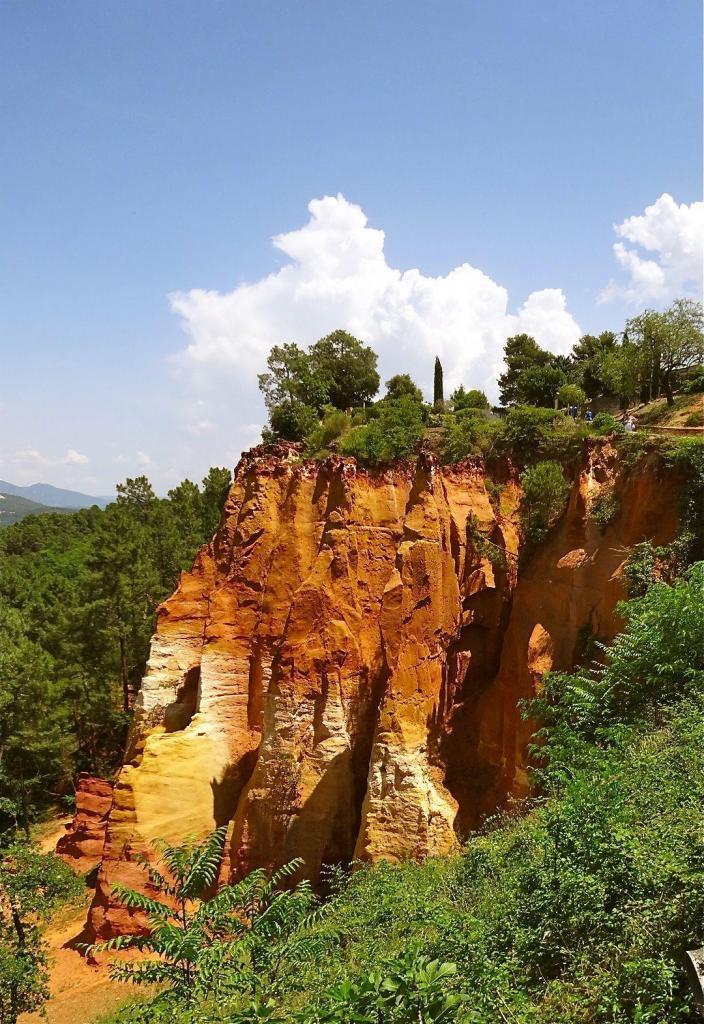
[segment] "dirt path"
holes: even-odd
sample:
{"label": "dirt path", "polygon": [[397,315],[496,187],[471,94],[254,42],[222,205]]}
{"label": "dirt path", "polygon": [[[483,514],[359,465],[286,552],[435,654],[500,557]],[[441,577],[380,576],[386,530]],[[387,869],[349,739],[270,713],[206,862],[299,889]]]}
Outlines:
{"label": "dirt path", "polygon": [[38,1024],[42,1021],[52,1024],[88,1024],[103,1014],[134,998],[135,992],[133,987],[115,982],[110,979],[105,965],[98,967],[89,965],[81,954],[66,946],[80,934],[85,921],[89,892],[84,906],[73,908],[70,916],[63,915],[45,931],[45,938],[50,948],[50,998],[44,1008],[45,1017],[39,1013],[21,1015],[18,1024]]}

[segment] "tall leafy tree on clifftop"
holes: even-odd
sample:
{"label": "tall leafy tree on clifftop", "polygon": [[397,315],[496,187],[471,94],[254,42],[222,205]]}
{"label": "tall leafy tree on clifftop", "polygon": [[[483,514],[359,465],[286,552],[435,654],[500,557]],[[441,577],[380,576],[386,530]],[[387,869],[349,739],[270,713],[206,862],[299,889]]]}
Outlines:
{"label": "tall leafy tree on clifftop", "polygon": [[314,377],[325,382],[328,389],[329,401],[335,408],[344,410],[371,400],[379,390],[380,380],[377,370],[377,355],[372,349],[344,330],[336,330],[315,343],[310,350],[310,366]]}

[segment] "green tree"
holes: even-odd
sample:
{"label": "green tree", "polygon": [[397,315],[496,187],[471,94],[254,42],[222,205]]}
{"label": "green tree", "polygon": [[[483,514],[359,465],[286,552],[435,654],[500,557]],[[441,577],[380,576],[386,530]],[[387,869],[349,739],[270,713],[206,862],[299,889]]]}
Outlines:
{"label": "green tree", "polygon": [[659,331],[656,327],[659,345],[660,369],[663,387],[669,407],[674,404],[673,392],[677,374],[691,367],[699,365],[704,361],[704,313],[701,303],[686,299],[678,299],[662,316],[662,321],[658,321]]}
{"label": "green tree", "polygon": [[583,335],[573,348],[572,353],[577,370],[579,379],[575,382],[581,386],[589,399],[594,399],[604,392],[605,384],[601,375],[601,366],[605,357],[617,347],[617,337],[613,331],[605,331],[597,336],[593,335]]}
{"label": "green tree", "polygon": [[574,406],[579,408],[586,404],[587,396],[585,392],[582,388],[575,384],[568,383],[563,385],[559,390],[557,394],[558,402],[560,406],[565,407]]}
{"label": "green tree", "polygon": [[489,401],[484,391],[477,389],[472,389],[465,391],[464,386],[460,385],[451,395],[451,400],[455,413],[465,409],[472,409],[487,410],[491,407]]}
{"label": "green tree", "polygon": [[295,442],[302,441],[318,425],[319,417],[315,409],[296,400],[287,400],[271,408],[269,417],[270,431],[264,431],[263,436],[265,441],[280,439]]}
{"label": "green tree", "polygon": [[540,347],[535,339],[526,334],[520,334],[508,338],[504,349],[505,371],[498,379],[500,391],[500,400],[502,405],[511,405],[519,402],[518,381],[521,374],[530,369],[550,366],[551,360],[551,354]]}
{"label": "green tree", "polygon": [[384,401],[379,404],[379,416],[368,424],[354,428],[341,438],[341,451],[345,454],[354,456],[362,463],[378,466],[412,454],[423,433],[423,408],[413,397],[408,396],[394,401]]}
{"label": "green tree", "polygon": [[324,382],[327,387],[327,401],[336,408],[344,410],[371,400],[379,390],[380,380],[377,370],[377,356],[371,348],[344,330],[337,330],[312,344],[309,353],[309,365],[314,378]]}
{"label": "green tree", "polygon": [[232,474],[229,469],[221,467],[212,467],[202,482],[202,501],[201,505],[202,527],[202,537],[207,540],[216,532],[232,482]]}
{"label": "green tree", "polygon": [[60,692],[52,679],[53,660],[37,643],[29,638],[27,627],[20,613],[0,597],[0,834],[19,825],[29,839],[30,825],[38,808],[46,804],[49,790],[55,785],[68,788],[71,777],[71,758],[76,744],[69,727],[69,709],[60,701]]}
{"label": "green tree", "polygon": [[311,356],[294,343],[287,343],[280,346],[273,346],[267,358],[267,372],[258,376],[259,387],[264,397],[266,407],[270,412],[277,407],[300,404],[319,411],[330,399],[329,392],[330,378],[328,372],[319,366],[314,366]]}
{"label": "green tree", "polygon": [[548,407],[554,404],[559,390],[565,385],[566,377],[563,371],[551,365],[544,366],[533,366],[521,372],[516,380],[515,391],[518,403],[526,405],[533,405],[539,407]]}
{"label": "green tree", "polygon": [[438,356],[436,355],[434,367],[434,380],[433,403],[433,407],[436,412],[441,411],[444,407],[443,374],[442,366]]}
{"label": "green tree", "polygon": [[412,398],[419,403],[423,404],[423,396],[421,390],[415,384],[409,374],[398,374],[389,379],[385,384],[386,392],[384,396],[384,400],[396,400],[407,396]]}
{"label": "green tree", "polygon": [[626,338],[621,345],[608,352],[604,357],[601,363],[601,377],[609,391],[618,397],[622,408],[626,408],[639,393],[643,362],[643,354],[640,347]]}

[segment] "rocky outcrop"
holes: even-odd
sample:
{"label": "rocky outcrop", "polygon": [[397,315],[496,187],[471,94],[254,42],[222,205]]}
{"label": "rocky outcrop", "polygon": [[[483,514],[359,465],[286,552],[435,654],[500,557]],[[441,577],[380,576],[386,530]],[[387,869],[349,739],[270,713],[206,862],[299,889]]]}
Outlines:
{"label": "rocky outcrop", "polygon": [[57,842],[56,853],[80,874],[87,874],[95,869],[100,863],[103,852],[107,822],[112,802],[113,787],[111,782],[82,773],[78,779],[75,796],[76,806],[74,817],[66,827],[66,832]]}
{"label": "rocky outcrop", "polygon": [[[429,453],[385,471],[365,472],[351,459],[303,460],[294,444],[254,450],[241,460],[218,533],[160,611],[148,668],[137,703],[125,764],[117,780],[91,921],[93,931],[104,937],[142,924],[110,899],[112,882],[143,886],[145,877],[134,859],[156,836],[174,842],[228,824],[224,879],[299,856],[314,879],[324,864],[358,858],[395,860],[445,852],[511,793],[525,793],[529,724],[522,721],[517,703],[532,693],[546,669],[571,666],[587,629],[606,638],[618,627],[613,608],[623,593],[619,573],[628,546],[647,537],[666,543],[677,529],[673,486],[663,487],[655,462],[630,475],[619,472],[614,449],[602,442],[588,453],[575,476],[568,511],[545,545],[518,571],[520,488],[509,468],[492,483],[478,460],[441,468]],[[615,487],[621,509],[605,531],[589,519],[589,504],[602,487]]]}

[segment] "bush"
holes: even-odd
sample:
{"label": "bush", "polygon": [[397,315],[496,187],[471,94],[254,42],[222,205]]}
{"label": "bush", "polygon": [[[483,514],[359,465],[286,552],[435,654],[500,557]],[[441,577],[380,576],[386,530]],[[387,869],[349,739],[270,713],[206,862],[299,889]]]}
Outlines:
{"label": "bush", "polygon": [[466,408],[455,414],[444,417],[443,457],[446,462],[456,462],[470,455],[476,455],[488,458],[495,453],[502,439],[504,430],[503,424],[499,419],[487,418],[483,410],[476,408]]}
{"label": "bush", "polygon": [[409,396],[396,400],[379,402],[380,409],[378,418],[363,426],[355,427],[342,438],[340,447],[343,454],[354,456],[360,463],[375,466],[382,465],[412,454],[423,434],[423,407]]}
{"label": "bush", "polygon": [[513,454],[522,459],[528,460],[538,457],[538,453],[550,439],[550,435],[557,418],[565,418],[553,409],[518,406],[509,410],[504,423],[504,446]]}
{"label": "bush", "polygon": [[619,434],[625,433],[625,426],[611,414],[604,412],[599,412],[594,418],[591,424],[590,432],[601,436],[605,436],[618,433]]}
{"label": "bush", "polygon": [[704,412],[698,411],[689,415],[685,421],[685,426],[690,427],[700,427],[704,426]]}
{"label": "bush", "polygon": [[698,368],[696,372],[688,379],[685,382],[682,387],[682,391],[688,394],[704,393],[704,368]]}
{"label": "bush", "polygon": [[595,667],[584,673],[554,673],[544,679],[543,693],[531,706],[531,712],[553,729],[546,752],[550,760],[553,746],[560,751],[564,727],[587,739],[605,741],[609,730],[620,722],[644,724],[657,722],[661,709],[683,698],[704,692],[704,564],[700,561],[671,585],[654,581],[641,597],[619,605],[618,611],[626,620],[626,627],[608,648],[600,645],[608,659],[605,667]]}
{"label": "bush", "polygon": [[263,440],[268,441],[279,439],[291,441],[301,441],[318,425],[318,416],[315,409],[295,400],[287,400],[276,406],[270,411],[270,429],[262,432]]}
{"label": "bush", "polygon": [[605,487],[590,501],[589,514],[589,518],[605,529],[612,520],[617,514],[620,508],[620,501],[613,487]]}
{"label": "bush", "polygon": [[570,460],[576,457],[582,449],[584,439],[589,433],[588,427],[583,421],[576,421],[560,412],[552,409],[527,406],[518,406],[510,410],[506,416],[502,443],[503,449],[521,463],[526,464],[542,459]]}
{"label": "bush", "polygon": [[534,545],[540,542],[565,508],[570,486],[564,478],[561,466],[553,461],[544,461],[526,470],[520,477],[524,492],[521,510],[522,520],[527,540]]}
{"label": "bush", "polygon": [[345,412],[334,409],[328,409],[323,419],[306,437],[306,446],[309,454],[314,454],[322,451],[344,434],[351,428],[352,422],[350,416]]}

